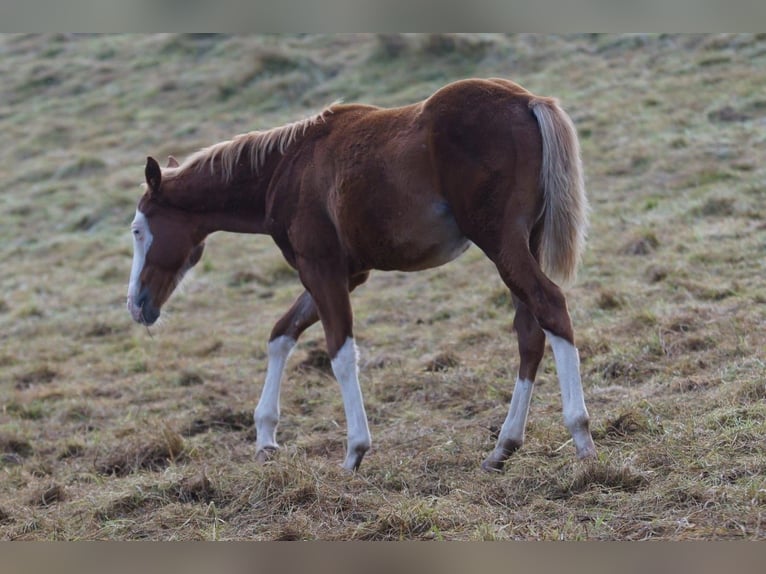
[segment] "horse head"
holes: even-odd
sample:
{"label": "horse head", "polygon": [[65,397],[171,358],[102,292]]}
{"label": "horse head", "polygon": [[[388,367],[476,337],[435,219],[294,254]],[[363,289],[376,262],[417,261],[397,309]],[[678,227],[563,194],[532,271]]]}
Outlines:
{"label": "horse head", "polygon": [[[153,325],[159,317],[161,308],[189,270],[198,263],[203,253],[205,235],[202,230],[198,216],[173,204],[172,196],[163,186],[162,170],[155,159],[148,157],[145,170],[146,189],[138,204],[131,228],[133,243],[133,258],[127,298],[127,307],[134,321],[146,325]],[[171,156],[168,163],[169,168],[177,167],[178,163]]]}

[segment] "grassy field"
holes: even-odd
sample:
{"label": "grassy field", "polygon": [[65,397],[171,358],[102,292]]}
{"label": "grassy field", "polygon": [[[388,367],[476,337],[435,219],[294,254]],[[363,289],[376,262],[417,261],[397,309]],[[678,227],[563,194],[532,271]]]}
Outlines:
{"label": "grassy field", "polygon": [[[766,36],[497,36],[493,35],[197,36],[2,36],[0,40],[0,535],[5,539],[512,540],[765,539],[766,528]],[[341,471],[346,424],[337,385],[331,375],[320,327],[307,331],[287,370],[278,438],[284,449],[266,466],[255,465],[252,414],[264,378],[267,333],[302,288],[268,238],[219,234],[210,238],[203,261],[167,306],[165,324],[148,332],[132,323],[124,307],[132,251],[129,231],[147,156],[183,155],[243,131],[277,126],[314,112],[336,99],[392,106],[421,99],[448,81],[471,76],[507,76],[539,94],[558,96],[579,128],[592,212],[589,245],[577,283],[567,290],[581,356],[585,390],[599,458],[578,463],[564,426],[552,355],[545,356],[532,404],[526,446],[510,460],[503,475],[488,475],[479,469],[506,414],[518,363],[509,297],[493,267],[475,247],[448,266],[415,274],[378,272],[354,294],[355,320],[373,447],[354,476]]]}

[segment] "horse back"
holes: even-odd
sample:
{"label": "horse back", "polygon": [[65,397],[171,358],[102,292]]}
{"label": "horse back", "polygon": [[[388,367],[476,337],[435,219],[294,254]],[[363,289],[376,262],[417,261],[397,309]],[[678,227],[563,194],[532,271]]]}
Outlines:
{"label": "horse back", "polygon": [[519,216],[533,222],[537,201],[541,142],[538,126],[528,107],[532,94],[507,80],[466,80],[447,85],[422,102],[403,107],[387,109],[360,105],[335,105],[324,123],[318,126],[284,162],[275,178],[277,190],[272,194],[273,214],[283,213],[281,228],[294,230],[284,235],[291,247],[307,252],[306,257],[328,257],[330,249],[341,249],[351,258],[353,269],[418,269],[441,264],[462,252],[474,229],[495,228],[511,200]]}

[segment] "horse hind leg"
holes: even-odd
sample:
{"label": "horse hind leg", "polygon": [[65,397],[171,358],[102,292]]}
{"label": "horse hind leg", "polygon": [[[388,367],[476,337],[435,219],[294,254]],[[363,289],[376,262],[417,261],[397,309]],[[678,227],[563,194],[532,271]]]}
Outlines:
{"label": "horse hind leg", "polygon": [[505,462],[509,456],[523,445],[525,437],[525,430],[536,374],[544,353],[545,336],[526,305],[513,296],[516,312],[514,323],[514,328],[517,334],[520,359],[519,369],[508,413],[500,431],[495,450],[482,462],[482,469],[489,471],[502,471]]}
{"label": "horse hind leg", "polygon": [[495,262],[501,276],[516,297],[525,305],[552,346],[561,391],[564,423],[571,434],[579,458],[590,458],[596,453],[589,426],[589,415],[585,405],[580,374],[579,354],[574,344],[574,336],[570,317],[564,296],[560,288],[547,278],[530,252],[526,240],[518,238],[505,244],[513,248],[505,251],[505,257],[497,257]]}

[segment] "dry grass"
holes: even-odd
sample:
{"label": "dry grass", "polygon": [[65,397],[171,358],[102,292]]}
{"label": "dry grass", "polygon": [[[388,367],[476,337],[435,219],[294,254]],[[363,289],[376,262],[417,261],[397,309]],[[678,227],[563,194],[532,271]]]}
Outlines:
{"label": "dry grass", "polygon": [[[754,35],[646,36],[345,35],[341,36],[21,36],[1,36],[0,159],[0,384],[0,533],[5,539],[516,540],[764,539],[766,445],[766,221],[765,39]],[[338,98],[394,105],[419,99],[449,80],[472,75],[508,76],[536,92],[560,97],[580,130],[593,214],[589,245],[577,284],[568,291],[599,459],[578,463],[563,426],[553,361],[546,355],[532,405],[527,444],[498,476],[479,471],[507,410],[518,360],[511,324],[512,308],[493,267],[475,248],[447,267],[414,274],[377,272],[353,297],[364,387],[374,444],[357,475],[341,472],[345,426],[337,385],[331,377],[320,328],[310,329],[291,361],[283,394],[280,454],[266,466],[255,465],[252,415],[265,371],[265,343],[271,326],[299,292],[297,280],[266,237],[212,236],[202,264],[167,308],[168,319],[151,334],[132,325],[123,305],[132,248],[127,230],[138,195],[145,155],[182,155],[245,130],[272,127],[304,116]]]}

